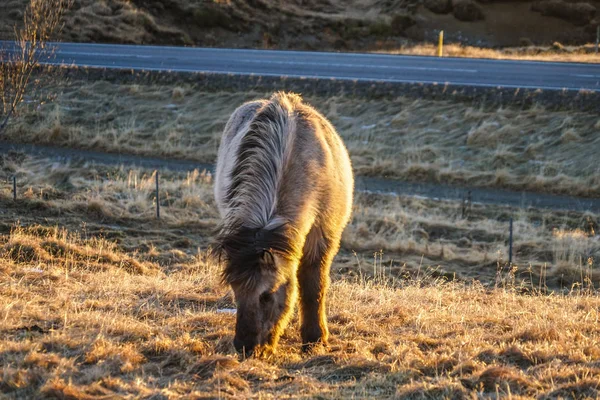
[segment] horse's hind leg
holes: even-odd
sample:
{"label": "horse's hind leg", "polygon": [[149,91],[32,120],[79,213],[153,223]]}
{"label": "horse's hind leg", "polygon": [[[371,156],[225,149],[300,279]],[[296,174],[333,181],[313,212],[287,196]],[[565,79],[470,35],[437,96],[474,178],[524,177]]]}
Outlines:
{"label": "horse's hind leg", "polygon": [[326,295],[329,284],[329,276],[330,266],[339,248],[339,238],[327,238],[319,227],[313,227],[307,237],[303,254],[298,271],[298,281],[300,297],[301,325],[302,347],[303,351],[307,351],[315,344],[327,344],[328,334],[326,311]]}

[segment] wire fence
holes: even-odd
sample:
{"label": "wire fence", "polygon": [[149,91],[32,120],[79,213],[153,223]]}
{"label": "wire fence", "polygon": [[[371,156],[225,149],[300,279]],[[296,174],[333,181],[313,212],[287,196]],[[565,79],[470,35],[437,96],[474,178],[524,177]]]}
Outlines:
{"label": "wire fence", "polygon": [[[155,197],[156,219],[160,219],[161,212],[160,201],[160,184],[159,171],[155,170],[153,174],[155,177]],[[12,193],[13,201],[18,201],[17,176],[13,175],[9,179],[9,181],[12,185]]]}
{"label": "wire fence", "polygon": [[[153,174],[155,178],[154,187],[155,213],[157,221],[161,218],[160,191],[160,175],[158,170],[154,170]],[[465,219],[470,217],[472,207],[472,192],[469,190],[463,194],[461,204],[461,218]],[[513,266],[513,239],[514,237],[513,220],[512,216],[509,221],[508,234],[508,265]],[[13,201],[18,201],[17,175],[14,175],[8,179],[12,182],[12,193]]]}

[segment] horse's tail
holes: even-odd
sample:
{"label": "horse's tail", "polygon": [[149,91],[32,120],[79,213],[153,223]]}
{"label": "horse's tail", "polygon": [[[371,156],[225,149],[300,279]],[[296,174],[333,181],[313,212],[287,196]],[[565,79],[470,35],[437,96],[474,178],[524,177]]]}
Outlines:
{"label": "horse's tail", "polygon": [[229,222],[242,223],[249,228],[267,228],[271,225],[277,225],[282,222],[277,220],[275,214],[278,198],[278,193],[287,162],[290,157],[296,125],[295,106],[302,100],[297,95],[278,92],[273,95],[268,102],[258,110],[251,123],[248,131],[241,141],[237,155],[237,159],[231,172],[231,183],[227,191],[226,200],[230,208]]}

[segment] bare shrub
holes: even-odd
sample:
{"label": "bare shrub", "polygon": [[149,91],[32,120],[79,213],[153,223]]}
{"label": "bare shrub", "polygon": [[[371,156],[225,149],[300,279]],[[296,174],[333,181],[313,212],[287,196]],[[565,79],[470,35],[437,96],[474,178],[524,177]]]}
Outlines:
{"label": "bare shrub", "polygon": [[32,74],[40,65],[43,60],[51,56],[53,52],[48,43],[55,33],[62,28],[61,21],[65,12],[72,4],[74,0],[31,0],[25,11],[23,18],[24,26],[19,29],[15,28],[15,45],[0,52],[0,94],[1,108],[0,133],[6,127],[10,118],[16,113],[19,106],[23,101],[25,95],[30,89],[30,83]]}
{"label": "bare shrub", "polygon": [[180,100],[184,98],[186,93],[184,88],[180,87],[174,87],[172,93],[172,99],[175,100]]}

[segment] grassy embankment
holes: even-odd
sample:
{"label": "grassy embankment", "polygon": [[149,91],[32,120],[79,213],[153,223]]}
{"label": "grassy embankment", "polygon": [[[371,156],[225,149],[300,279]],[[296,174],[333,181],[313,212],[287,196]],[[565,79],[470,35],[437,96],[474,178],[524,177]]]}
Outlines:
{"label": "grassy embankment", "polygon": [[[318,97],[309,95],[306,100],[320,110],[334,123],[350,151],[355,172],[359,175],[384,176],[403,179],[477,186],[487,186],[584,196],[600,196],[600,168],[595,160],[600,146],[600,120],[596,114],[569,110],[554,111],[538,106],[522,109],[513,107],[493,108],[451,101],[416,100],[400,97],[393,99],[366,99],[347,96]],[[200,91],[189,85],[175,87],[159,85],[119,85],[103,81],[92,83],[74,81],[64,86],[49,85],[50,92],[61,93],[59,100],[31,108],[6,134],[10,140],[166,157],[182,158],[206,162],[214,162],[222,129],[231,111],[245,101],[270,95],[258,92],[210,92]]]}

